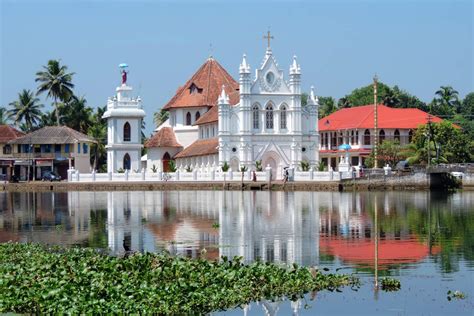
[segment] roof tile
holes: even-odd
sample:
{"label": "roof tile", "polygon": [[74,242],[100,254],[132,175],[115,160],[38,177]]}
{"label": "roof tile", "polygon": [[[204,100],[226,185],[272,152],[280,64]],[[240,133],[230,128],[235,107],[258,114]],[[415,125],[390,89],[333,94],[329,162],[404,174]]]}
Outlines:
{"label": "roof tile", "polygon": [[146,141],[145,146],[146,148],[161,147],[175,147],[179,148],[183,147],[182,145],[177,142],[173,128],[169,127],[163,127],[149,139]]}
{"label": "roof tile", "polygon": [[84,142],[97,143],[94,139],[84,134],[77,131],[66,126],[47,126],[27,134],[23,136],[13,140],[9,141],[9,143],[14,144],[63,144],[79,142]]}
{"label": "roof tile", "polygon": [[218,153],[218,138],[211,138],[207,139],[199,139],[173,157],[176,158],[182,158],[198,156],[202,156],[216,154]]}
{"label": "roof tile", "polygon": [[25,135],[23,132],[19,131],[13,127],[9,125],[0,125],[0,143],[6,143],[11,140],[15,139],[24,135]]}

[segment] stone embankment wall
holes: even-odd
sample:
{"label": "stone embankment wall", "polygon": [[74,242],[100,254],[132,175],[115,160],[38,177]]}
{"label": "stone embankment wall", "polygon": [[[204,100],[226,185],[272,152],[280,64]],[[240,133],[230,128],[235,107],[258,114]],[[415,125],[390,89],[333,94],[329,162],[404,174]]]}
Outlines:
{"label": "stone embankment wall", "polygon": [[462,181],[462,183],[463,189],[474,190],[474,173],[466,173],[463,178]]}

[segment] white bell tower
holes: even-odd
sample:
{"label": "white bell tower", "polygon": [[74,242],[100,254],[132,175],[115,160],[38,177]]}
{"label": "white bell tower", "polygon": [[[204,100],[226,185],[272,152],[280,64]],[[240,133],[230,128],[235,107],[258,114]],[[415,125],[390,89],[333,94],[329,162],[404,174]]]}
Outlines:
{"label": "white bell tower", "polygon": [[106,146],[107,152],[107,171],[113,173],[122,170],[128,170],[135,171],[141,169],[141,151],[143,147],[141,143],[141,129],[142,121],[145,116],[144,110],[142,109],[140,97],[132,98],[133,87],[127,85],[128,64],[119,64],[121,71],[122,81],[120,86],[116,88],[116,95],[108,99],[107,106],[107,110],[102,117],[108,121],[107,128],[108,141]]}

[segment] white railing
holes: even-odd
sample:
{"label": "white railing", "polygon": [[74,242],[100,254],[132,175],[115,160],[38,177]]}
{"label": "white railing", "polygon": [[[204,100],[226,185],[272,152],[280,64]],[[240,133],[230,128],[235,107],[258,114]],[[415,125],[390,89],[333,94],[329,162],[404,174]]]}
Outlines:
{"label": "white railing", "polygon": [[[73,182],[106,182],[110,181],[117,182],[124,182],[131,181],[135,182],[148,181],[179,181],[188,182],[199,181],[203,182],[208,181],[233,181],[237,182],[242,180],[242,172],[232,171],[224,172],[220,170],[200,171],[196,170],[189,172],[184,171],[168,172],[158,172],[154,173],[142,171],[143,172],[131,172],[127,171],[123,173],[79,173],[75,168],[68,171],[68,181]],[[300,181],[339,181],[343,179],[350,179],[354,177],[358,177],[358,174],[351,172],[323,171],[295,171],[292,180],[291,175],[289,180]],[[243,174],[243,181],[253,181],[255,177],[257,181],[269,181],[272,173],[272,169],[268,167],[263,171],[255,172],[246,170]]]}

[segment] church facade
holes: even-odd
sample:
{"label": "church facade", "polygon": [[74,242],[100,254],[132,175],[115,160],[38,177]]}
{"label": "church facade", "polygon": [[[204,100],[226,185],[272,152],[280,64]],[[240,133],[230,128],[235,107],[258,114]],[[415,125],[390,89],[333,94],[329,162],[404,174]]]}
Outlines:
{"label": "church facade", "polygon": [[260,67],[256,68],[255,77],[251,76],[251,69],[245,54],[239,68],[239,82],[235,81],[219,63],[211,58],[179,89],[177,93],[164,108],[170,112],[168,121],[158,128],[156,133],[146,145],[149,157],[156,157],[146,162],[149,170],[153,165],[160,166],[161,171],[166,171],[167,167],[165,160],[174,159],[178,169],[206,171],[228,164],[233,171],[238,171],[243,167],[254,171],[258,160],[262,167],[271,167],[273,178],[281,178],[285,167],[299,168],[303,160],[311,167],[316,166],[319,160],[318,107],[318,101],[312,89],[306,105],[302,105],[301,80],[301,70],[295,56],[290,66],[287,79],[279,67],[270,47],[268,47]]}

